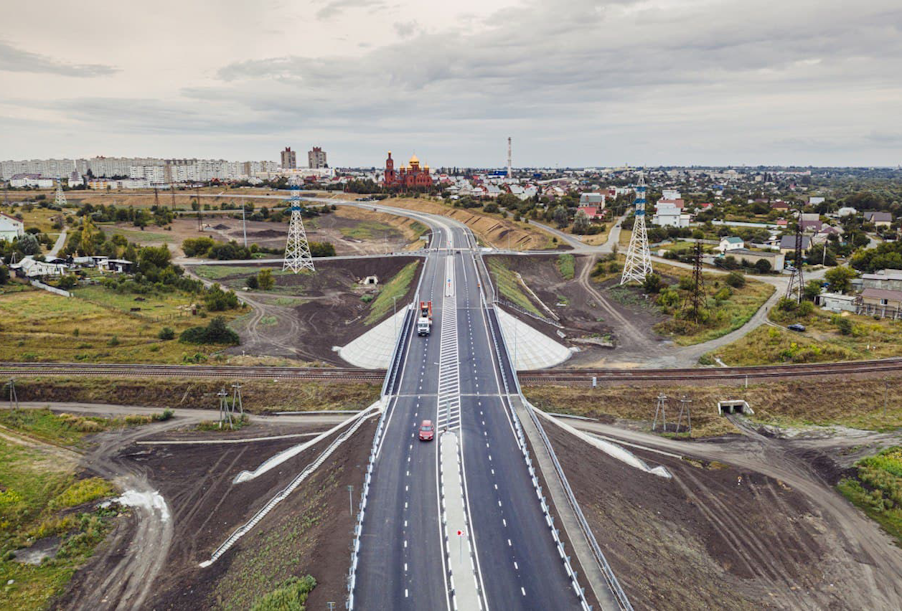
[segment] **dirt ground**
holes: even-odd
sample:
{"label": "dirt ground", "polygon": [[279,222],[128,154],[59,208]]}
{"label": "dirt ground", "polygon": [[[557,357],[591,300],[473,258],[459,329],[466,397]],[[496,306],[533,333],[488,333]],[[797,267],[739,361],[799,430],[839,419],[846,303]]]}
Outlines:
{"label": "dirt ground", "polygon": [[826,515],[805,494],[780,480],[751,470],[703,460],[685,460],[629,448],[651,465],[663,465],[675,476],[671,481],[642,472],[612,458],[554,426],[546,426],[556,451],[607,559],[636,608],[671,609],[749,609],[766,608],[851,609],[898,608],[899,592],[875,591],[866,562],[833,527],[832,516]]}
{"label": "dirt ground", "polygon": [[[241,338],[241,345],[229,350],[230,354],[288,357],[308,362],[346,365],[332,348],[345,345],[370,328],[362,324],[371,309],[361,298],[369,288],[360,286],[358,281],[370,275],[378,276],[380,283],[388,282],[406,265],[419,259],[403,256],[371,259],[349,260],[317,260],[317,274],[275,275],[276,288],[271,294],[242,292],[242,297],[254,307],[252,313],[233,324]],[[247,272],[225,275],[218,281],[234,288],[243,285],[246,277],[257,272],[258,268],[247,266]],[[406,295],[398,299],[398,303],[408,303],[415,292],[422,266],[419,267]]]}
{"label": "dirt ground", "polygon": [[[199,567],[233,530],[245,522],[326,447],[331,438],[295,456],[276,469],[246,483],[231,484],[241,470],[252,469],[277,452],[302,442],[303,438],[233,444],[141,445],[124,440],[108,460],[126,471],[142,474],[151,486],[164,496],[171,512],[171,540],[165,553],[165,563],[154,581],[144,608],[165,609],[195,609],[200,608],[245,609],[292,576],[314,575],[318,584],[309,600],[309,608],[324,608],[329,600],[341,604],[346,595],[345,582],[353,524],[348,509],[347,485],[360,491],[368,451],[375,426],[371,419],[333,454],[329,460],[220,559],[207,569]],[[66,598],[58,602],[57,608],[84,608],[89,605],[117,604],[114,600],[98,601],[92,592],[110,571],[118,567],[123,557],[134,552],[128,545],[141,523],[134,515],[120,524],[89,565],[75,576]],[[263,431],[243,431],[232,436],[310,432],[324,427],[294,424]],[[163,438],[217,440],[218,433],[169,432]]]}
{"label": "dirt ground", "polygon": [[[384,254],[415,249],[426,243],[418,239],[426,228],[410,219],[358,208],[340,207],[335,212],[304,220],[308,240],[312,242],[328,242],[334,245],[337,256],[351,255]],[[202,218],[202,231],[198,230],[197,219],[188,217],[179,217],[174,219],[170,229],[152,226],[147,227],[144,232],[128,223],[118,223],[112,226],[125,233],[127,238],[142,245],[155,245],[167,243],[176,256],[185,256],[180,246],[185,239],[200,237],[209,237],[225,244],[231,240],[243,245],[244,233],[240,212],[229,211],[219,215],[207,215]],[[248,245],[255,244],[266,248],[283,249],[287,238],[288,222],[247,221],[246,225]]]}
{"label": "dirt ground", "polygon": [[[566,335],[565,344],[580,349],[562,365],[568,367],[617,365],[623,367],[650,362],[657,356],[664,356],[672,343],[653,332],[653,326],[666,318],[652,308],[634,304],[624,305],[611,296],[610,289],[617,285],[616,279],[596,284],[589,275],[594,265],[595,256],[574,256],[575,277],[566,281],[557,268],[558,255],[543,256],[497,256],[507,268],[520,274],[525,283],[545,305],[557,315]],[[555,326],[521,315],[521,320],[552,337],[559,337]],[[542,313],[546,309],[529,296]],[[613,343],[613,347],[605,347],[598,343]],[[630,293],[638,295],[638,291],[628,289]],[[641,295],[633,300],[642,300]]]}

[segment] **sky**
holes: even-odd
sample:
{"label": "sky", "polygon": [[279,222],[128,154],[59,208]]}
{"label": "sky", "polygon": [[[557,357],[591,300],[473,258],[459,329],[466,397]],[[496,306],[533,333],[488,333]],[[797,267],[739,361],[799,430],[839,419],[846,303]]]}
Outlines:
{"label": "sky", "polygon": [[315,145],[326,149],[331,166],[381,166],[389,149],[402,161],[414,153],[430,166],[505,166],[508,136],[513,139],[513,166],[572,167],[639,165],[899,165],[902,161],[902,3],[897,0],[450,0],[155,0],[93,0],[89,4],[48,0],[7,3],[0,29],[0,159],[108,156],[191,157],[274,161],[285,145],[304,153]]}

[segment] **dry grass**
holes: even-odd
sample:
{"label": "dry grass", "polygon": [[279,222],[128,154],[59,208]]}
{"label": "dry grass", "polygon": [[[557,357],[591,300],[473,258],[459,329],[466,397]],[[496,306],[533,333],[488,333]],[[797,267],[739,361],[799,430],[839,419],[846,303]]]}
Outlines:
{"label": "dry grass", "polygon": [[536,250],[551,249],[555,247],[551,235],[535,225],[503,219],[498,215],[489,215],[471,210],[451,207],[436,200],[422,198],[389,198],[378,204],[425,212],[449,217],[467,225],[481,242],[494,248],[507,249],[509,244],[513,250]]}
{"label": "dry grass", "polygon": [[[29,376],[16,376],[16,389],[20,401],[106,403],[165,408],[187,408],[218,409],[217,393],[223,386],[222,380],[139,378],[127,379],[96,377],[78,377],[74,378]],[[250,379],[242,381],[242,391],[245,409],[253,413],[263,413],[273,411],[306,411],[363,409],[378,400],[381,385],[362,383],[329,383],[292,380]]]}
{"label": "dry grass", "polygon": [[716,350],[711,353],[730,365],[759,365],[779,363],[808,363],[876,359],[902,356],[902,321],[881,320],[850,314],[841,316],[852,324],[852,334],[842,335],[836,323],[838,319],[835,315],[816,310],[810,316],[782,321],[785,325],[798,321],[806,326],[806,332],[800,333],[787,330],[779,327],[767,326],[757,329],[740,340]]}
{"label": "dry grass", "polygon": [[[74,298],[65,298],[42,291],[24,291],[0,295],[0,360],[8,361],[121,362],[182,363],[201,354],[204,359],[220,348],[213,346],[187,346],[176,341],[162,341],[157,337],[161,329],[168,326],[178,333],[199,323],[199,318],[182,314],[176,307],[189,304],[192,297],[169,294],[159,296],[145,295],[145,302],[136,302],[133,295],[122,295],[100,286],[78,289]],[[133,313],[129,311],[133,307],[140,307],[142,311]],[[225,316],[232,317],[238,312],[228,312]]]}
{"label": "dry grass", "polygon": [[684,396],[692,401],[693,436],[713,436],[738,432],[727,420],[717,415],[718,400],[745,399],[755,413],[752,419],[762,423],[778,425],[838,425],[870,430],[898,429],[902,424],[902,377],[896,377],[889,380],[887,412],[884,416],[884,384],[881,380],[861,379],[827,382],[820,380],[807,380],[796,382],[776,382],[728,387],[677,385],[639,387],[623,386],[607,386],[593,389],[552,386],[533,386],[524,388],[524,393],[535,406],[547,411],[592,417],[604,420],[619,419],[642,422],[648,429],[654,416],[657,395],[663,393],[669,397],[668,419],[675,419],[679,410],[679,399]]}

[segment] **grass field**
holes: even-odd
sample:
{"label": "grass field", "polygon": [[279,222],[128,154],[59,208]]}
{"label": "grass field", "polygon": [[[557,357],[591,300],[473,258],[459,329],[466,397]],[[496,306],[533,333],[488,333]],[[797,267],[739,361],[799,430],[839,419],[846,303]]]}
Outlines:
{"label": "grass field", "polygon": [[403,268],[387,283],[383,286],[376,298],[371,302],[369,314],[365,320],[365,325],[371,325],[381,320],[385,315],[393,310],[395,298],[401,298],[408,292],[411,282],[415,276],[419,261],[414,261]]}
{"label": "grass field", "polygon": [[563,254],[558,256],[557,263],[557,267],[562,277],[566,280],[572,280],[575,274],[575,263],[574,256],[570,254]]}
{"label": "grass field", "polygon": [[[58,443],[80,439],[81,433],[71,431],[61,432],[66,426],[60,417],[44,414],[19,422],[31,437],[22,437],[8,427],[0,437],[0,580],[4,585],[0,600],[3,609],[47,609],[51,600],[62,592],[76,570],[85,563],[111,527],[111,519],[117,512],[113,509],[95,509],[93,505],[85,505],[115,494],[112,484],[100,478],[77,479],[77,454],[65,452],[55,445],[46,445],[33,439],[37,436],[51,438]],[[37,564],[24,564],[13,559],[13,551],[41,544],[56,553]],[[9,412],[3,411],[0,415],[7,416]]]}
{"label": "grass field", "polygon": [[508,268],[500,261],[493,257],[488,259],[488,265],[493,277],[498,290],[504,298],[512,302],[522,308],[539,316],[542,315],[523,290],[522,283],[515,273]]}
{"label": "grass field", "polygon": [[112,224],[100,224],[99,226],[108,236],[117,235],[122,235],[130,242],[145,245],[157,245],[163,243],[175,243],[178,239],[169,232],[148,230],[142,231],[137,228],[134,229],[119,227]]}
{"label": "grass field", "polygon": [[[161,341],[157,335],[165,327],[171,327],[178,334],[183,330],[209,321],[178,311],[175,306],[191,304],[192,296],[174,294],[144,295],[145,301],[136,303],[134,295],[122,295],[104,287],[96,286],[76,290],[75,297],[67,298],[36,290],[0,294],[0,360],[10,361],[119,362],[174,363],[204,360],[221,348],[214,346],[188,346],[175,341]],[[232,319],[238,312],[226,312],[225,316]],[[141,312],[128,312],[133,307],[141,307]]]}
{"label": "grass field", "polygon": [[[800,322],[806,326],[806,331],[802,333],[790,331],[782,327],[766,326],[757,329],[738,341],[714,351],[710,355],[716,356],[729,365],[759,365],[779,363],[808,363],[875,359],[902,356],[902,321],[878,320],[849,313],[842,317],[816,309],[812,314],[804,317],[780,317],[782,325]],[[840,319],[849,321],[852,330],[847,336],[842,333],[837,323]]]}
{"label": "grass field", "polygon": [[[663,335],[667,335],[673,338],[676,344],[686,346],[710,341],[738,329],[751,319],[754,315],[774,293],[775,286],[746,278],[744,287],[738,288],[726,286],[724,275],[703,274],[706,292],[706,307],[707,319],[698,324],[674,317],[657,325],[654,329]],[[681,278],[689,278],[692,274],[691,270],[666,265],[656,264],[656,272],[672,277]],[[688,298],[688,291],[679,290],[679,297],[681,304],[676,307],[681,308]],[[719,300],[714,297],[722,292],[727,295],[727,299]]]}
{"label": "grass field", "polygon": [[844,478],[837,486],[840,492],[884,528],[896,541],[902,547],[902,447],[897,446],[883,451],[875,456],[864,458],[856,464],[857,472],[855,477]]}
{"label": "grass field", "polygon": [[[0,206],[0,212],[14,217],[21,214],[25,229],[36,228],[44,233],[58,235],[60,231],[54,227],[54,218],[67,214],[67,210],[61,212],[45,208],[41,208],[35,205],[30,211],[25,210],[22,206],[8,207],[4,206]],[[53,201],[52,194],[49,200]]]}
{"label": "grass field", "polygon": [[[737,432],[730,422],[716,413],[718,400],[745,399],[755,412],[752,420],[765,424],[784,426],[841,426],[880,431],[902,428],[902,376],[889,379],[887,388],[880,381],[852,379],[830,383],[805,381],[775,382],[732,387],[696,386],[689,384],[633,387],[629,386],[609,386],[592,389],[549,386],[524,387],[524,394],[536,407],[548,411],[598,418],[604,421],[619,419],[642,422],[649,428],[654,416],[657,396],[662,393],[669,397],[668,420],[675,418],[679,408],[679,398],[685,397],[691,400],[693,436],[712,436]],[[825,392],[833,393],[834,400],[824,401]],[[884,414],[884,399],[887,399],[887,408]]]}
{"label": "grass field", "polygon": [[377,240],[399,236],[401,233],[391,226],[387,224],[376,221],[359,221],[355,226],[341,228],[341,233],[346,237],[366,241]]}

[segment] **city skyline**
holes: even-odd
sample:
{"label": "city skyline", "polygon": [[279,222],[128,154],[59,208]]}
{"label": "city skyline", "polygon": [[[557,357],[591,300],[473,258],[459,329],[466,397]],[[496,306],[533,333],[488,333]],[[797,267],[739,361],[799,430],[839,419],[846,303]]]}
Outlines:
{"label": "city skyline", "polygon": [[[741,4],[734,2],[664,0],[608,3],[493,0],[421,7],[409,0],[390,5],[380,0],[350,0],[222,6],[196,0],[177,4],[164,1],[153,15],[128,3],[108,3],[102,20],[61,2],[51,2],[55,20],[46,20],[47,9],[20,4],[7,8],[8,22],[17,24],[0,39],[0,126],[5,130],[0,159],[111,156],[219,159],[272,159],[290,141],[302,152],[321,145],[335,167],[378,167],[387,150],[415,152],[439,166],[503,167],[506,161],[506,138],[512,135],[514,167],[560,167],[694,165],[898,166],[902,158],[902,134],[896,120],[902,101],[902,84],[890,75],[902,72],[902,7],[885,0],[854,6],[839,1]],[[128,27],[137,18],[142,28]]]}

